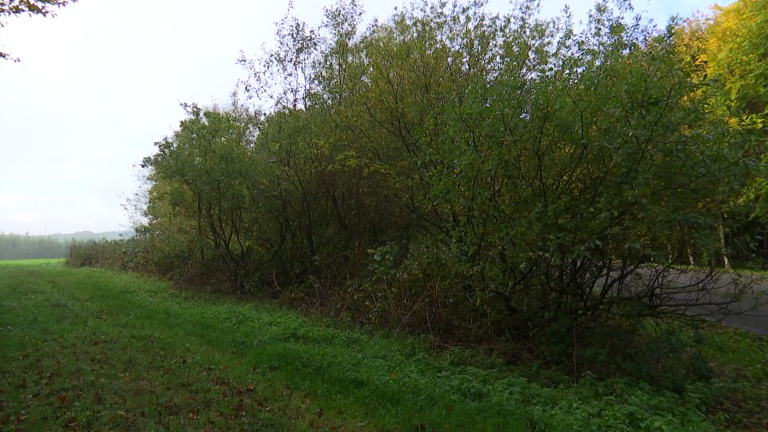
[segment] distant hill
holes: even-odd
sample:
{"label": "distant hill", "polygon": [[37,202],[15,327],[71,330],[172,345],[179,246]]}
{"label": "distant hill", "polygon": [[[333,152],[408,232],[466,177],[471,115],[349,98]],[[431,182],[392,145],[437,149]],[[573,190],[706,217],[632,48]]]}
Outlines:
{"label": "distant hill", "polygon": [[93,239],[97,240],[104,239],[111,240],[132,237],[134,232],[130,231],[113,231],[97,233],[89,231],[80,231],[78,232],[65,234],[57,233],[49,235],[50,238],[60,241],[81,240],[88,240]]}

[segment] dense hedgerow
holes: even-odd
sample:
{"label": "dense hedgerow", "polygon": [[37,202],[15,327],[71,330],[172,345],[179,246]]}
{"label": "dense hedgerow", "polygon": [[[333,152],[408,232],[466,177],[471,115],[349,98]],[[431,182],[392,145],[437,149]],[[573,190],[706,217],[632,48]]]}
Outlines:
{"label": "dense hedgerow", "polygon": [[[712,266],[723,258],[722,215],[743,189],[755,165],[746,131],[733,129],[709,107],[718,83],[701,80],[701,64],[681,61],[674,26],[664,31],[645,24],[623,2],[616,8],[599,2],[580,31],[567,14],[554,19],[537,19],[534,4],[526,1],[507,14],[488,14],[481,3],[416,3],[362,30],[360,6],[351,0],[326,9],[323,24],[313,29],[289,15],[278,24],[276,48],[253,60],[240,59],[251,77],[241,86],[248,100],[271,101],[265,109],[236,101],[228,108],[185,105],[187,117],[173,134],[157,143],[157,152],[143,161],[150,182],[140,238],[128,243],[90,244],[90,251],[73,249],[70,262],[92,265],[103,250],[111,267],[133,269],[214,286],[287,292],[329,312],[401,331],[420,329],[443,341],[505,342],[531,348],[548,361],[567,364],[577,374],[594,367],[596,358],[621,363],[631,357],[609,353],[659,351],[655,358],[664,364],[695,364],[696,359],[666,340],[641,342],[645,320],[681,314],[680,303],[729,303],[745,288],[739,284],[713,298],[708,289],[723,281]],[[688,272],[680,284],[681,261],[711,268]],[[693,376],[706,376],[706,371],[680,366]]]}

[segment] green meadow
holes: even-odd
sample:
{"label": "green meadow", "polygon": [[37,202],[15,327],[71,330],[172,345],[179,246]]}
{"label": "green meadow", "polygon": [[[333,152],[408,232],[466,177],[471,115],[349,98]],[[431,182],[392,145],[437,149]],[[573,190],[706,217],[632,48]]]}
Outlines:
{"label": "green meadow", "polygon": [[[83,431],[310,431],[439,431],[696,431],[719,430],[721,425],[748,430],[765,420],[766,341],[734,330],[714,328],[709,331],[711,357],[725,366],[730,387],[715,380],[682,396],[653,389],[646,384],[620,378],[599,381],[587,375],[580,380],[553,384],[533,383],[522,370],[512,368],[479,353],[457,350],[434,352],[421,340],[386,337],[336,322],[319,320],[269,305],[173,288],[167,283],[128,274],[91,269],[69,269],[56,260],[4,261],[0,266],[0,431],[78,430]],[[730,390],[748,401],[712,399]]]}

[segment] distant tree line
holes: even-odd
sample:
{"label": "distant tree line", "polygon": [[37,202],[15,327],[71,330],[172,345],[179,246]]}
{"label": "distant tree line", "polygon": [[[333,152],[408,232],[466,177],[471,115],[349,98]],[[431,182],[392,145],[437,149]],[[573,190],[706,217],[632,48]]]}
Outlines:
{"label": "distant tree line", "polygon": [[[241,85],[246,98],[223,108],[183,105],[187,115],[175,132],[156,144],[157,152],[143,161],[150,188],[137,202],[144,221],[131,241],[74,248],[68,263],[135,270],[171,278],[180,283],[287,295],[333,314],[402,331],[427,331],[440,341],[503,342],[532,348],[538,355],[581,373],[600,361],[620,362],[629,357],[605,356],[607,345],[617,354],[636,345],[647,320],[684,316],[685,306],[708,304],[723,307],[749,290],[737,282],[713,295],[711,288],[721,287],[723,266],[759,263],[763,230],[765,109],[747,96],[733,98],[728,66],[717,73],[704,59],[712,52],[718,18],[675,22],[660,30],[635,17],[629,4],[598,2],[581,31],[567,13],[554,19],[538,18],[535,2],[522,2],[507,14],[488,14],[481,3],[418,2],[362,29],[362,10],[354,0],[326,8],[323,23],[314,29],[289,14],[277,25],[276,48],[255,59],[240,59],[251,77]],[[266,108],[254,108],[250,101],[271,101]],[[680,375],[692,373],[679,361]]]}
{"label": "distant tree line", "polygon": [[15,234],[0,234],[0,260],[41,259],[66,258],[69,247],[69,243],[60,241],[50,237],[44,236],[39,236]]}
{"label": "distant tree line", "polygon": [[95,233],[88,231],[84,231],[66,234],[57,233],[45,236],[13,233],[7,234],[0,232],[0,260],[66,258],[69,248],[76,242],[85,244],[90,241],[103,240],[116,240],[129,238],[134,234],[130,231],[115,231]]}
{"label": "distant tree line", "polygon": [[60,241],[68,241],[75,240],[79,241],[94,240],[99,240],[103,239],[110,240],[117,240],[129,238],[133,235],[133,231],[113,231],[101,232],[81,231],[63,234],[59,233],[50,234],[49,237],[53,238]]}

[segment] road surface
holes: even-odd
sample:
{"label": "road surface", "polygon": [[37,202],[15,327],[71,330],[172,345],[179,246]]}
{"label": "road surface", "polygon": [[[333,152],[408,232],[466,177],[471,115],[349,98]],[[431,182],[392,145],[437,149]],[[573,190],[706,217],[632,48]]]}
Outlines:
{"label": "road surface", "polygon": [[757,302],[750,300],[744,301],[729,307],[735,313],[727,314],[718,314],[715,308],[706,306],[694,307],[688,311],[697,314],[713,313],[713,315],[704,315],[704,318],[714,321],[719,321],[726,325],[734,326],[760,334],[768,336],[768,280],[755,281],[753,288],[757,296]]}

